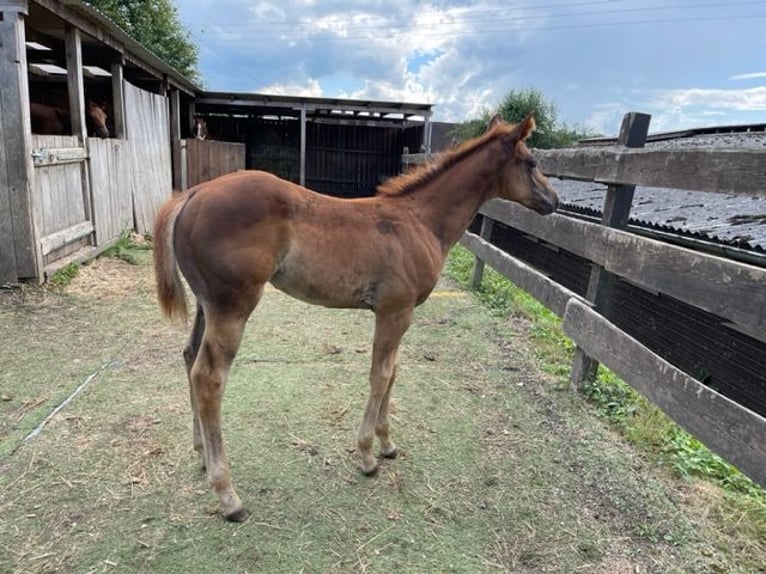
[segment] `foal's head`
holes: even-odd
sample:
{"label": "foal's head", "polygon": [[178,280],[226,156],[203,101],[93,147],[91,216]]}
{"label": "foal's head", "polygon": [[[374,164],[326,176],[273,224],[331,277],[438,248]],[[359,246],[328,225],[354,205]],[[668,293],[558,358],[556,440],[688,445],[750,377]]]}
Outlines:
{"label": "foal's head", "polygon": [[106,109],[106,104],[98,104],[92,101],[88,101],[87,106],[87,116],[88,122],[96,136],[103,138],[109,137],[109,131],[106,125],[107,118]]}
{"label": "foal's head", "polygon": [[511,125],[503,121],[500,116],[496,115],[489,124],[488,132],[496,130],[503,144],[505,152],[510,154],[499,178],[496,195],[501,198],[517,202],[541,214],[548,214],[554,212],[558,205],[558,195],[540,169],[538,162],[526,146],[525,141],[535,128],[535,122],[533,116],[529,116],[519,124]]}

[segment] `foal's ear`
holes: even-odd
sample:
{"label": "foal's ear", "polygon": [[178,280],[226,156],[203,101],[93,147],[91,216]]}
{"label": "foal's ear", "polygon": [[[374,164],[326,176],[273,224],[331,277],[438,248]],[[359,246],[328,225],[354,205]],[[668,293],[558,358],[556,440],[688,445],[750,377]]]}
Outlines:
{"label": "foal's ear", "polygon": [[530,113],[523,121],[515,125],[512,131],[508,135],[506,139],[514,142],[525,141],[531,134],[535,130],[536,126],[533,113]]}
{"label": "foal's ear", "polygon": [[486,131],[488,132],[489,131],[497,125],[501,123],[502,123],[503,120],[501,114],[497,113],[491,118],[491,119],[488,124],[488,126]]}

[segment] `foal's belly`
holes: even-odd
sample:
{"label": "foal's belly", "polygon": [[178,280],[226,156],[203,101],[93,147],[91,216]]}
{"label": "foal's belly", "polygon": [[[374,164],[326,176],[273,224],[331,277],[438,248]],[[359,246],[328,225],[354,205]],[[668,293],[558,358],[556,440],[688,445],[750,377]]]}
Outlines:
{"label": "foal's belly", "polygon": [[336,281],[327,281],[325,277],[309,276],[299,273],[291,273],[278,270],[270,281],[275,288],[299,300],[312,304],[335,308],[361,308],[374,309],[375,283],[361,280],[351,281],[338,277]]}

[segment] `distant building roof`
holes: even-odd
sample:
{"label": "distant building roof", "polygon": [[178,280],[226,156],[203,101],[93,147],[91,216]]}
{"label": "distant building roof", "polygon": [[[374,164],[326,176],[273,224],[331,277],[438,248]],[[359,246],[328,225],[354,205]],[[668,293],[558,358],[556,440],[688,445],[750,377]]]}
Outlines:
{"label": "distant building roof", "polygon": [[[630,224],[641,227],[756,253],[763,255],[766,251],[766,198],[679,190],[675,189],[637,187],[635,193],[630,214]],[[704,128],[675,133],[677,137],[667,137],[671,134],[655,134],[649,137],[646,146],[652,148],[697,147],[760,148],[766,145],[766,123],[753,126],[740,126],[725,128]],[[569,209],[587,216],[599,217],[601,213],[606,187],[602,184],[564,180],[553,180],[554,187],[559,191],[564,209]],[[596,145],[604,143],[604,138],[596,141]]]}
{"label": "distant building roof", "polygon": [[451,133],[458,124],[451,122],[431,122],[431,152],[434,153],[445,151],[449,149],[458,143]]}

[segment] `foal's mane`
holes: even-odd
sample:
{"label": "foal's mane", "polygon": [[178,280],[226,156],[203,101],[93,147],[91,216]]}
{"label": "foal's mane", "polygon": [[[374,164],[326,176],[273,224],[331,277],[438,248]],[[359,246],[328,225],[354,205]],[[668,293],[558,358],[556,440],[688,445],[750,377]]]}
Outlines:
{"label": "foal's mane", "polygon": [[410,194],[431,182],[442,173],[463,161],[500,136],[505,135],[513,129],[514,125],[501,122],[493,126],[481,136],[465,142],[456,148],[445,152],[438,161],[418,167],[409,173],[397,177],[393,177],[379,185],[376,191],[378,196],[398,196]]}

